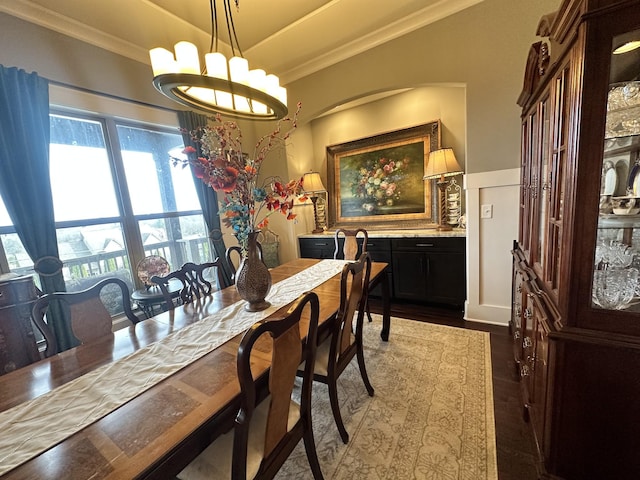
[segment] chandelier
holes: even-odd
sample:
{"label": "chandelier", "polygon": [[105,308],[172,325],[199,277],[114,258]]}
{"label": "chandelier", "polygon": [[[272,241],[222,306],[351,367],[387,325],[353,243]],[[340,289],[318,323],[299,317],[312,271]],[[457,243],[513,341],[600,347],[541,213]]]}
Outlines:
{"label": "chandelier", "polygon": [[[210,113],[218,113],[234,117],[255,120],[276,120],[284,117],[287,113],[287,90],[279,84],[279,78],[260,69],[249,70],[248,61],[244,58],[236,35],[231,8],[231,0],[223,0],[227,30],[233,58],[228,59],[218,51],[218,14],[215,0],[209,0],[211,19],[211,35],[210,52],[204,55],[206,69],[201,69],[197,46],[189,42],[181,41],[174,46],[175,54],[164,48],[154,48],[149,51],[154,76],[153,83],[156,89],[166,96],[183,105]],[[234,0],[237,9],[240,0]]]}

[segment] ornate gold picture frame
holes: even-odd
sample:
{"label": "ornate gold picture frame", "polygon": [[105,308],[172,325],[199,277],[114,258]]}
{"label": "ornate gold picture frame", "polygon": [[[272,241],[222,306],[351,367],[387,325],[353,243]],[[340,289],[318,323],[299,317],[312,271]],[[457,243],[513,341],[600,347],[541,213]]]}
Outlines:
{"label": "ornate gold picture frame", "polygon": [[327,147],[329,208],[329,228],[335,228],[365,225],[369,228],[416,228],[435,223],[437,201],[432,182],[423,180],[429,152],[440,148],[440,120],[425,124]]}

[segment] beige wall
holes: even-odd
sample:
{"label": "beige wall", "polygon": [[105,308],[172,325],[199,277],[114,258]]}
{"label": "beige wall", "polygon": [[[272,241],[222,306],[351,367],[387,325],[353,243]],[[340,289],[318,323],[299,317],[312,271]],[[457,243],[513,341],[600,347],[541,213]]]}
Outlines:
{"label": "beige wall", "polygon": [[437,120],[441,121],[441,145],[453,148],[459,163],[464,167],[465,159],[466,111],[465,87],[461,85],[454,86],[428,86],[411,90],[353,108],[319,118],[311,122],[314,164],[326,181],[327,166],[326,147],[386,132],[403,129]]}
{"label": "beige wall", "polygon": [[[518,209],[517,200],[520,147],[520,111],[516,101],[522,87],[525,63],[531,43],[539,39],[534,35],[540,17],[557,9],[561,0],[486,0],[455,15],[297,81],[289,85],[289,99],[303,103],[302,124],[310,122],[311,150],[303,152],[298,148],[288,167],[295,172],[295,159],[312,157],[314,169],[320,171],[326,181],[326,146],[433,120],[431,113],[438,111],[443,124],[442,145],[453,147],[464,163],[468,225],[467,234],[467,319],[506,325],[510,314],[510,247],[517,234]],[[317,116],[341,104],[372,94],[410,87],[420,87],[416,92],[403,94],[362,107],[323,118]],[[442,98],[438,105],[414,101],[417,96],[441,88],[447,93],[450,85],[461,85],[462,98],[465,105],[459,106],[460,97]],[[493,204],[494,218],[481,220],[479,214],[481,204]]]}
{"label": "beige wall", "polygon": [[288,85],[290,102],[303,101],[303,123],[340,104],[367,95],[392,89],[438,84],[464,84],[467,88],[467,172],[472,173],[517,167],[519,155],[519,109],[515,103],[522,86],[525,63],[530,45],[536,40],[535,31],[541,16],[558,8],[560,0],[486,0],[459,13],[373,49]]}
{"label": "beige wall", "polygon": [[152,81],[151,67],[55,32],[24,21],[0,12],[0,64],[9,67],[16,66],[24,69],[28,72],[35,71],[42,77],[99,92],[175,109],[176,104],[166,99],[153,88]]}

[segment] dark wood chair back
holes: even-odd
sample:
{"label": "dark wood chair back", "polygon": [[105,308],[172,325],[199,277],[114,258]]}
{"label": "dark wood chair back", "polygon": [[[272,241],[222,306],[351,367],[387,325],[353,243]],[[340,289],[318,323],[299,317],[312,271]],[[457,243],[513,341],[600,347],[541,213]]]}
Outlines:
{"label": "dark wood chair back", "polygon": [[[198,264],[191,262],[184,263],[181,268],[164,276],[153,276],[150,280],[159,287],[162,293],[168,309],[175,308],[174,300],[168,287],[171,280],[176,280],[181,282],[182,286],[177,297],[179,304],[186,304],[207,296],[219,289],[223,284],[220,259],[216,258],[213,262],[209,262]],[[215,281],[211,281],[205,277],[205,272],[209,269],[215,269]]]}
{"label": "dark wood chair back", "polygon": [[[337,320],[331,346],[335,355],[330,354],[330,358],[337,358],[333,368],[342,371],[354,356],[357,342],[361,344],[364,313],[367,299],[371,267],[370,255],[366,252],[360,256],[359,261],[345,265],[341,275],[341,293],[340,308],[337,315]],[[357,311],[357,316],[354,335],[352,324]]]}
{"label": "dark wood chair back", "polygon": [[[313,368],[316,352],[319,305],[317,294],[308,292],[300,296],[283,317],[258,321],[244,335],[239,345],[237,357],[237,369],[241,392],[241,405],[235,420],[232,440],[228,434],[221,436],[177,476],[182,480],[195,478],[272,479],[302,438],[315,480],[323,479],[316,452],[311,420],[311,395]],[[271,347],[271,364],[267,379],[256,381],[251,368],[251,357],[254,346],[263,354]],[[299,403],[292,399],[297,369],[301,362],[306,362]],[[231,459],[227,458],[229,442],[232,442]],[[301,329],[307,332],[306,341],[302,339]],[[263,392],[258,386],[264,383],[267,391]]]}
{"label": "dark wood chair back", "polygon": [[57,341],[53,332],[44,319],[46,312],[52,302],[60,302],[61,306],[68,309],[72,332],[81,343],[87,343],[112,333],[113,327],[113,319],[102,300],[101,295],[106,287],[120,289],[124,314],[134,324],[142,320],[131,310],[130,291],[127,285],[123,280],[114,277],[104,279],[87,289],[76,292],[56,292],[43,295],[35,302],[32,308],[32,319],[45,338],[46,348],[44,353],[45,358],[58,353]]}
{"label": "dark wood chair back", "polygon": [[[356,356],[363,381],[369,395],[373,396],[374,390],[368,378],[365,366],[362,336],[364,318],[368,297],[368,291],[371,268],[371,261],[369,253],[365,252],[360,257],[357,262],[349,263],[344,266],[341,275],[340,306],[336,317],[331,336],[323,341],[319,346],[314,373],[314,380],[327,384],[334,418],[343,442],[348,443],[349,436],[343,423],[339,407],[337,393],[337,380],[350,362]],[[356,316],[355,327],[353,320]]]}
{"label": "dark wood chair back", "polygon": [[362,228],[359,228],[354,230],[340,229],[336,229],[334,237],[335,242],[334,259],[339,258],[340,250],[339,237],[344,236],[344,242],[342,250],[344,260],[356,261],[358,257],[358,244],[357,240],[359,233],[363,239],[363,240],[361,253],[365,253],[368,241],[368,234],[366,230]]}
{"label": "dark wood chair back", "polygon": [[[359,249],[358,244],[358,235],[360,234],[363,240],[362,242],[361,253],[367,253],[368,235],[367,229],[359,228],[354,230],[337,229],[335,233],[335,244],[334,259],[338,259],[340,251],[339,244],[339,239],[341,235],[344,236],[343,253],[343,259],[353,261],[358,258],[358,253]],[[369,322],[372,322],[372,318],[368,304],[366,304],[365,309]]]}
{"label": "dark wood chair back", "polygon": [[[233,254],[236,254],[238,257],[238,264],[240,264],[242,257],[242,251],[240,246],[235,245],[228,248],[225,253],[225,258],[228,266],[231,272],[231,278],[232,284],[235,283],[236,268],[232,258]],[[257,242],[258,249],[261,259],[263,259],[263,252],[261,243]]]}

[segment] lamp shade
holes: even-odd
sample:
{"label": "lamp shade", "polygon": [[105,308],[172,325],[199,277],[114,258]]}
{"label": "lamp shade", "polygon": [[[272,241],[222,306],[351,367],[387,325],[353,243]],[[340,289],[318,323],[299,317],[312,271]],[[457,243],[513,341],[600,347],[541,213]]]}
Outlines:
{"label": "lamp shade", "polygon": [[308,193],[325,192],[326,190],[323,184],[319,172],[309,172],[304,174],[303,179],[303,190]]}
{"label": "lamp shade", "polygon": [[427,166],[425,174],[423,178],[425,180],[429,179],[456,175],[462,173],[463,169],[459,165],[451,148],[445,148],[430,152]]}

